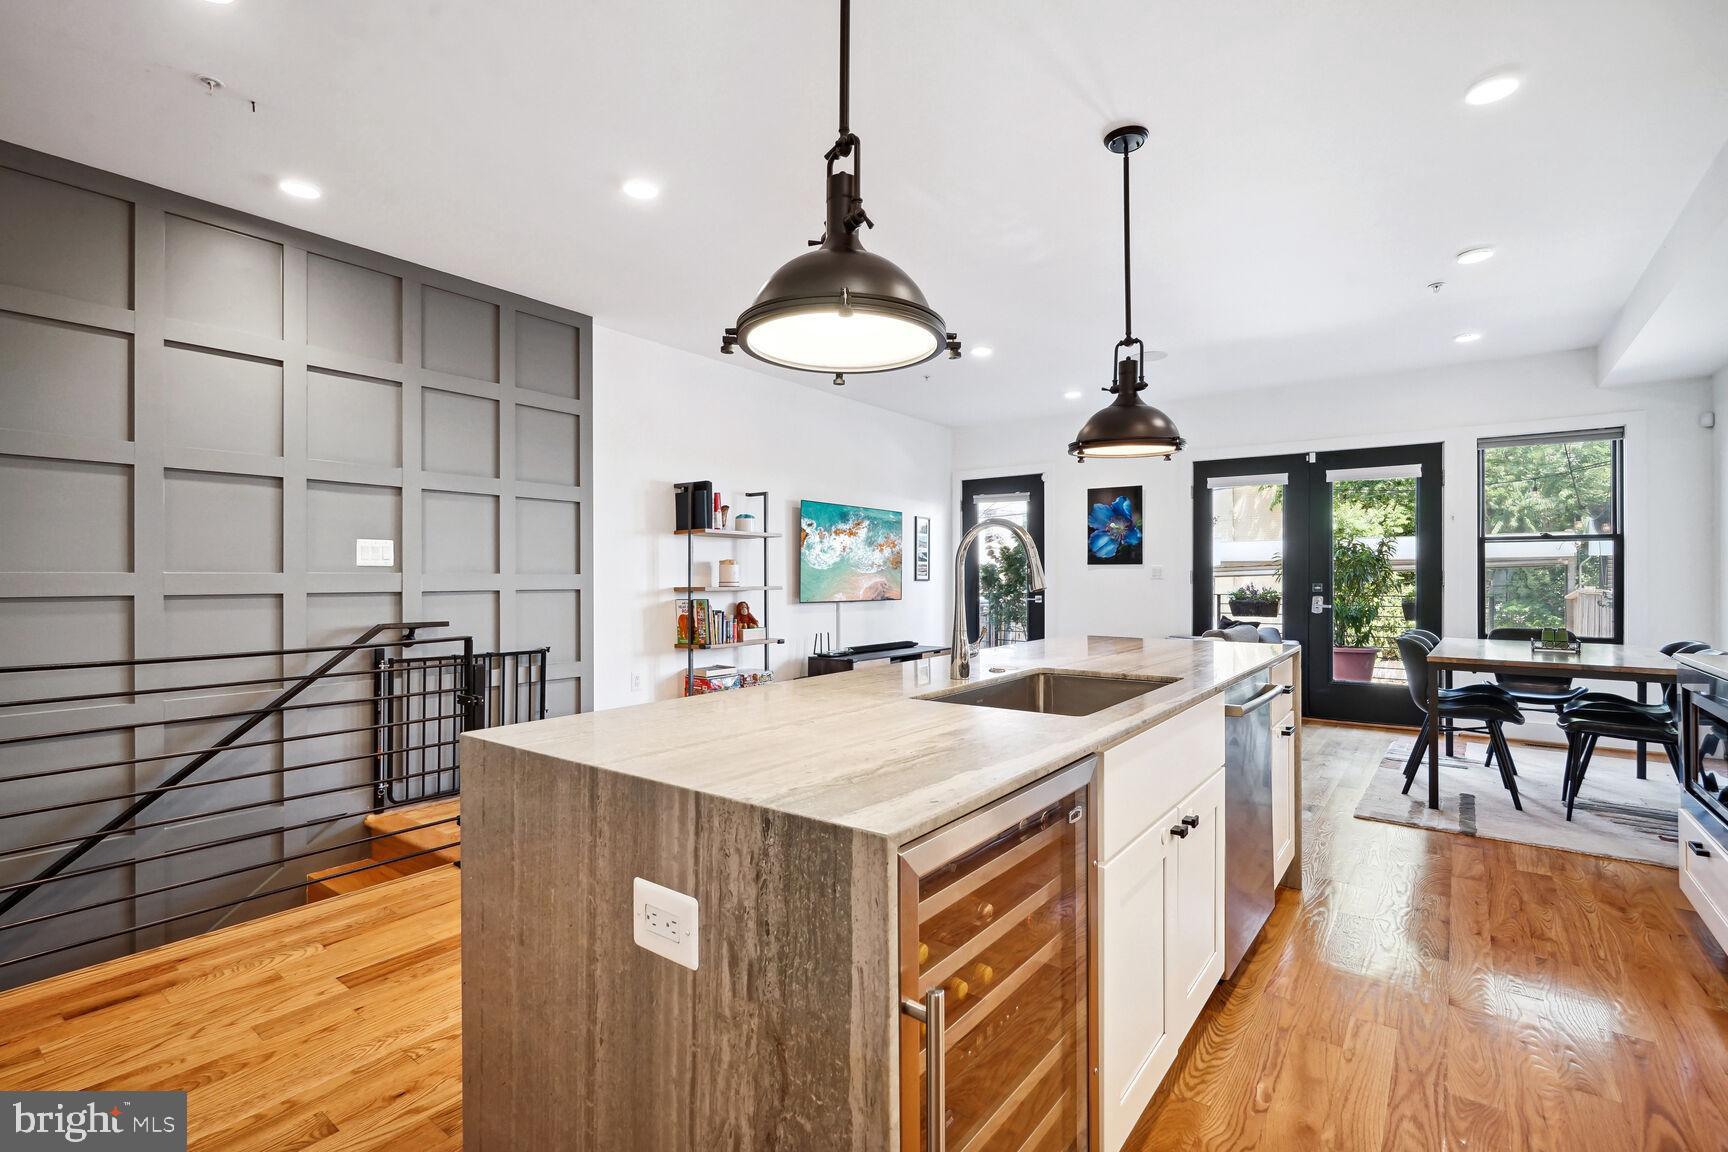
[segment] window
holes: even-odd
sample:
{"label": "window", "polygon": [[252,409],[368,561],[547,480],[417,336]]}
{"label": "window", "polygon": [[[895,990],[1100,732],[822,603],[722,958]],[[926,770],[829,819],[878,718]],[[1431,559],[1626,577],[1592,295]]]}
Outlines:
{"label": "window", "polygon": [[[980,644],[994,646],[1028,639],[1028,598],[1030,591],[1027,557],[1018,539],[1007,531],[990,527],[978,536],[974,546],[978,570],[978,611]],[[976,522],[1000,518],[1028,528],[1031,508],[1030,493],[994,493],[974,495]]]}
{"label": "window", "polygon": [[1621,643],[1623,632],[1622,428],[1490,439],[1479,442],[1479,602],[1482,636],[1498,628],[1564,627],[1584,639]]}
{"label": "window", "polygon": [[1256,476],[1214,477],[1207,480],[1212,506],[1212,603],[1208,627],[1221,625],[1225,618],[1283,629],[1282,596],[1282,553],[1284,545],[1284,500],[1288,478],[1283,474]]}

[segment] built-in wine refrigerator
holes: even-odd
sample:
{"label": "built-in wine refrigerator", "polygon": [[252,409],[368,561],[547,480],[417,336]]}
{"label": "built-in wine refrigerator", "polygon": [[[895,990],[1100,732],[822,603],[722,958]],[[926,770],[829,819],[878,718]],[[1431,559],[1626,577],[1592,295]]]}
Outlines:
{"label": "built-in wine refrigerator", "polygon": [[901,1118],[903,1152],[1085,1152],[1089,1147],[1088,795],[1096,761],[1090,757],[910,844],[900,856]]}

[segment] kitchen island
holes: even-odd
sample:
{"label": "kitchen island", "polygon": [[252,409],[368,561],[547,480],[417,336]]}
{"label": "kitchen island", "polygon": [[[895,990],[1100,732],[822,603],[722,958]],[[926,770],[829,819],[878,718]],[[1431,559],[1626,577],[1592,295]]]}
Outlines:
{"label": "kitchen island", "polygon": [[[900,849],[1077,762],[1135,740],[1204,703],[1222,718],[1222,692],[1277,665],[1293,687],[1296,656],[1289,646],[1076,636],[985,650],[968,681],[949,680],[947,659],[888,666],[464,735],[463,969],[465,1137],[473,1149],[899,1148],[906,1104],[902,1075]],[[1040,670],[1160,682],[1142,694],[1081,717],[953,704],[939,698]],[[695,970],[638,947],[634,885],[638,878],[693,896],[700,906]],[[1136,787],[1116,785],[1123,799],[1096,798],[1090,823],[1127,822]],[[1157,774],[1156,755],[1137,774]]]}

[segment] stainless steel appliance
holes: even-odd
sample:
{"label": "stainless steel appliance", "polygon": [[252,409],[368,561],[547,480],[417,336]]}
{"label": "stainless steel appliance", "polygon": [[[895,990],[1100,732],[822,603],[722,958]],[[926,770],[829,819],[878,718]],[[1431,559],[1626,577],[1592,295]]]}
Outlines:
{"label": "stainless steel appliance", "polygon": [[1715,832],[1728,837],[1728,653],[1701,652],[1676,656],[1682,732],[1681,746],[1686,790],[1692,802],[1688,807],[1695,817],[1708,816],[1707,825]]}
{"label": "stainless steel appliance", "polygon": [[1086,807],[1097,758],[1089,757],[907,846],[900,855],[901,1124],[903,1152],[1013,1152],[1020,1149],[1083,1152],[1090,1147],[1088,991],[1089,823]]}
{"label": "stainless steel appliance", "polygon": [[1226,737],[1225,852],[1226,858],[1224,979],[1232,978],[1241,959],[1271,914],[1275,899],[1271,712],[1269,706],[1288,686],[1270,682],[1268,673],[1260,672],[1226,689]]}

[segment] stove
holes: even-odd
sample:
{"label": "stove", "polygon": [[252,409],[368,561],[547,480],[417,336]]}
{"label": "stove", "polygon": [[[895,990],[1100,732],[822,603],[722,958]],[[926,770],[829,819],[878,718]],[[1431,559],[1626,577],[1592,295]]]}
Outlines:
{"label": "stove", "polygon": [[1728,652],[1706,651],[1677,656],[1682,728],[1682,751],[1686,792],[1712,824],[1712,831],[1728,838]]}

